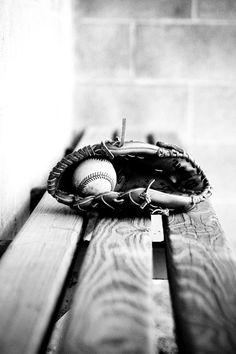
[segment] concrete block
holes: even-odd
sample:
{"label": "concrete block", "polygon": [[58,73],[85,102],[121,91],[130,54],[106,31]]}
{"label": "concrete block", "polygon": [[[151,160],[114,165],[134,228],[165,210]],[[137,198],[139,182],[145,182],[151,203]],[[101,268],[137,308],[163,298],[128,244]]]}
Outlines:
{"label": "concrete block", "polygon": [[76,41],[75,45],[76,55],[76,68],[80,77],[90,78],[111,76],[113,77],[126,76],[129,72],[129,28],[125,25],[119,25],[107,24],[103,25],[83,24],[78,24],[76,27]]}
{"label": "concrete block", "polygon": [[235,0],[213,0],[215,1],[209,0],[198,0],[198,7],[197,11],[200,18],[208,18],[213,19],[211,18],[222,19],[236,19],[236,4]]}
{"label": "concrete block", "polygon": [[175,18],[183,18],[190,17],[191,9],[191,1],[187,0],[125,0],[127,1],[119,0],[80,0],[76,2],[76,7],[78,15],[82,17],[91,17],[108,18],[112,17],[127,18],[158,18],[162,17]]}
{"label": "concrete block", "polygon": [[[138,86],[134,85],[101,85],[97,86],[79,85],[76,88],[76,116],[78,120],[77,125],[83,125],[88,126],[97,124],[106,126],[108,124],[115,129],[121,127],[121,121],[123,117],[127,118],[127,132],[129,132],[129,127],[134,128],[148,130],[156,133],[165,131],[178,133],[182,134],[186,132],[187,119],[186,115],[187,95],[187,89],[183,86],[162,86],[142,85]],[[128,138],[136,138],[131,136]]]}
{"label": "concrete block", "polygon": [[218,87],[211,86],[207,87],[198,87],[194,89],[193,106],[193,113],[194,117],[193,134],[195,140],[202,141],[227,143],[231,142],[235,143],[236,131],[236,119],[235,115],[236,109],[236,87],[226,87],[222,86]]}
{"label": "concrete block", "polygon": [[139,77],[174,78],[199,79],[201,80],[212,79],[216,80],[221,79],[225,80],[229,79],[231,80],[236,78],[236,26],[204,25],[140,25],[137,27],[134,54],[134,62],[136,74]]}

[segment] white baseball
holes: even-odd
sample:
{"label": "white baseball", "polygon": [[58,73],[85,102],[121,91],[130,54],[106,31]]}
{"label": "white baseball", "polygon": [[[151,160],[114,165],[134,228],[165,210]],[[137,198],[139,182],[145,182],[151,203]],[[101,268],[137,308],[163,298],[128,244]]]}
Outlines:
{"label": "white baseball", "polygon": [[72,182],[75,189],[83,196],[96,195],[114,190],[117,181],[116,172],[112,164],[109,160],[96,158],[88,158],[80,163],[78,167],[75,170],[72,177]]}

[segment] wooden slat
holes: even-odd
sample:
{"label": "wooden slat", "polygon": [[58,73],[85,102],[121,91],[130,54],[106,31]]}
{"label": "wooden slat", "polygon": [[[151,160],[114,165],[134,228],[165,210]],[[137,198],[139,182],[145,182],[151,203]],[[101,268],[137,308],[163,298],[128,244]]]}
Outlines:
{"label": "wooden slat", "polygon": [[[18,235],[2,258],[0,265],[0,350],[1,354],[31,354],[38,353],[52,316],[73,258],[80,235],[83,219],[68,208],[58,203],[50,196],[46,194],[37,207],[22,230]],[[109,137],[101,130],[93,129],[82,139],[81,144],[98,143],[97,139]]]}
{"label": "wooden slat", "polygon": [[[152,311],[152,231],[150,219],[143,218],[111,219],[101,219],[95,216],[92,221],[96,224],[95,230],[91,228],[91,221],[88,225],[88,229],[85,233],[85,239],[92,239],[84,262],[79,281],[79,286],[76,292],[71,313],[71,321],[67,329],[65,338],[61,346],[60,351],[65,354],[82,352],[95,353],[153,353],[154,339],[154,319]],[[141,129],[128,128],[126,139],[145,141],[145,132]]]}
{"label": "wooden slat", "polygon": [[34,213],[16,239],[11,245],[0,263],[0,285],[1,289],[0,296],[0,343],[1,353],[33,353],[37,351],[49,321],[56,302],[60,293],[78,241],[82,224],[82,218],[78,217],[65,207],[57,205],[56,201],[45,195],[42,201],[39,205]]}
{"label": "wooden slat", "polygon": [[166,226],[168,263],[171,292],[175,317],[178,342],[181,353],[222,353],[236,353],[236,262],[227,246],[226,240],[217,218],[209,202],[208,201],[200,204],[189,213],[176,215],[169,218]]}
{"label": "wooden slat", "polygon": [[105,218],[97,220],[90,245],[83,264],[79,280],[79,285],[75,295],[71,313],[71,320],[61,347],[61,353],[69,354],[74,353],[153,353],[154,336],[153,327],[154,321],[152,309],[152,256],[150,219],[142,218],[127,219]]}

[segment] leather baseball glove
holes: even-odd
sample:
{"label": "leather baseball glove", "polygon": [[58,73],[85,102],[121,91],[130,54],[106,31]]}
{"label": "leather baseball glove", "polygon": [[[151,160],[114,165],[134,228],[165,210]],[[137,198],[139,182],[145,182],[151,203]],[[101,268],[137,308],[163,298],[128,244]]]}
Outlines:
{"label": "leather baseball glove", "polygon": [[[54,167],[50,173],[48,180],[47,190],[58,202],[63,203],[80,212],[86,212],[94,210],[101,211],[114,211],[115,213],[146,212],[153,214],[156,213],[166,215],[175,212],[185,212],[191,209],[198,203],[203,201],[211,195],[211,188],[205,175],[198,165],[190,157],[190,156],[179,147],[161,142],[157,142],[155,145],[142,142],[130,141],[122,143],[118,139],[113,141],[106,141],[99,144],[84,147],[67,155]],[[74,171],[82,161],[91,158],[101,158],[109,160],[114,167],[117,175],[117,181],[114,191],[104,193],[97,195],[83,196],[73,188],[72,181],[72,175]]]}

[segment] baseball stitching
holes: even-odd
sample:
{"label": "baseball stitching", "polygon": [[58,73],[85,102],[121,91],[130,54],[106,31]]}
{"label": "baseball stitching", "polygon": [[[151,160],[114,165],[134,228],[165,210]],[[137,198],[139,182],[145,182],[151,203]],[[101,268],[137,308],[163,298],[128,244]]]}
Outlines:
{"label": "baseball stitching", "polygon": [[110,177],[108,173],[104,172],[95,172],[85,177],[81,182],[79,186],[79,189],[81,193],[85,187],[91,182],[97,179],[104,179],[110,182],[112,189],[114,186],[114,182],[112,178]]}

